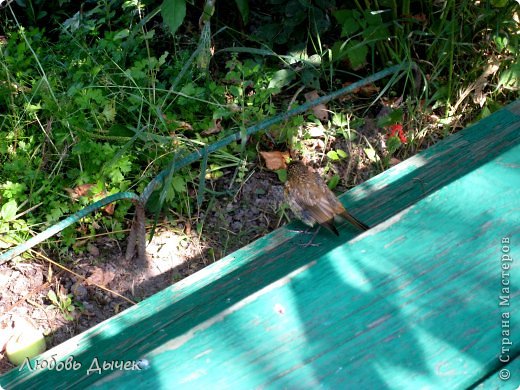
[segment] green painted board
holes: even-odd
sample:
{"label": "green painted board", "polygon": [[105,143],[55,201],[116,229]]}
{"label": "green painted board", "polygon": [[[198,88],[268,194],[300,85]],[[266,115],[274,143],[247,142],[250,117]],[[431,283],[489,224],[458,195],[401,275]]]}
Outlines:
{"label": "green painted board", "polygon": [[[40,359],[74,360],[77,371],[14,370],[0,378],[0,385],[6,388],[178,388],[342,388],[349,386],[360,388],[465,388],[485,384],[516,387],[520,382],[520,372],[513,370],[507,382],[491,382],[504,365],[499,358],[506,329],[514,343],[506,353],[512,361],[520,354],[519,298],[520,274],[516,268],[502,272],[512,262],[500,260],[505,251],[518,263],[520,253],[520,102],[515,103],[380,175],[342,197],[360,219],[377,226],[362,235],[343,225],[339,239],[322,230],[316,237],[317,247],[301,247],[311,237],[291,230],[302,226],[298,224],[279,229],[105,322],[41,355]],[[142,370],[121,370],[87,371],[99,363],[124,360],[131,362],[140,359]],[[501,292],[501,283],[509,283],[510,293]]]}
{"label": "green painted board", "polygon": [[475,387],[476,390],[518,390],[520,386],[519,380],[520,366],[520,359],[517,359],[511,362],[499,370],[493,373],[487,378],[476,386]]}

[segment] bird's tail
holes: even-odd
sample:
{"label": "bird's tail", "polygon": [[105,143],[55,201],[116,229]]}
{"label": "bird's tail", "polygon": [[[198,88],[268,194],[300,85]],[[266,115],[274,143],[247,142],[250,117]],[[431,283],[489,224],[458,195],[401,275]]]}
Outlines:
{"label": "bird's tail", "polygon": [[370,227],[356,218],[347,211],[345,209],[345,211],[341,213],[341,216],[351,223],[353,225],[359,229],[365,231],[370,229]]}

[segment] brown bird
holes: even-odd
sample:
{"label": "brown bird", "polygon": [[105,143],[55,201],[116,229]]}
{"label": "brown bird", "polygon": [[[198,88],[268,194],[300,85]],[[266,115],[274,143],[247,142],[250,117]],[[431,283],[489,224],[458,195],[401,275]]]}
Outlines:
{"label": "brown bird", "polygon": [[296,217],[306,224],[312,227],[317,222],[338,236],[340,235],[334,224],[334,217],[339,215],[361,230],[368,230],[369,226],[360,221],[349,213],[335,195],[328,187],[318,173],[312,171],[304,164],[300,161],[294,161],[288,164],[287,173],[287,180],[285,186],[285,196],[288,204]]}

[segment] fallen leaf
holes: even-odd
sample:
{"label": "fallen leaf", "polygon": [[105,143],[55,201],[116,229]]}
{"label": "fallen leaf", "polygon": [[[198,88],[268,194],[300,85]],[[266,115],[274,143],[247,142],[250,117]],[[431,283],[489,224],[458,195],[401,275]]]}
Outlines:
{"label": "fallen leaf", "polygon": [[69,194],[72,199],[75,200],[82,196],[88,195],[90,191],[91,188],[94,187],[94,184],[83,184],[73,188],[75,189],[65,188],[65,189]]}
{"label": "fallen leaf", "polygon": [[186,130],[193,131],[193,127],[188,123],[183,121],[179,121],[176,123],[177,129],[178,130]]}
{"label": "fallen leaf", "polygon": [[98,257],[100,253],[99,249],[94,244],[88,243],[87,246],[87,251],[93,256]]}
{"label": "fallen leaf", "polygon": [[102,208],[102,209],[105,213],[109,215],[113,215],[115,210],[115,203],[110,203]]}
{"label": "fallen leaf", "polygon": [[490,59],[488,65],[480,77],[475,81],[466,87],[460,94],[459,98],[452,109],[453,113],[457,112],[458,107],[462,104],[465,99],[471,94],[471,92],[475,91],[473,98],[474,102],[479,104],[482,107],[485,103],[486,99],[486,95],[482,92],[484,88],[488,82],[488,77],[495,74],[499,68],[498,64]]}
{"label": "fallen leaf", "polygon": [[483,92],[484,88],[488,84],[488,80],[489,76],[493,76],[498,70],[499,66],[497,62],[489,63],[481,76],[475,81],[475,90],[473,98],[474,103],[480,104],[481,109],[486,102],[487,94]]}
{"label": "fallen leaf", "polygon": [[77,249],[81,248],[87,244],[88,240],[86,239],[77,239],[75,243],[74,243],[72,247],[75,249]]}
{"label": "fallen leaf", "polygon": [[218,118],[216,119],[214,119],[214,123],[213,126],[205,130],[201,133],[201,135],[206,136],[213,134],[219,133],[223,129],[221,125],[221,123],[222,119]]}
{"label": "fallen leaf", "polygon": [[[369,97],[379,92],[380,88],[373,84],[367,84],[369,85],[362,86],[355,89],[350,93],[355,94],[362,96],[363,97]],[[344,87],[346,87],[354,83],[352,82],[346,82],[341,85]]]}
{"label": "fallen leaf", "polygon": [[394,166],[400,163],[402,161],[394,157],[392,157],[389,162],[390,167],[391,166]]}
{"label": "fallen leaf", "polygon": [[266,164],[267,169],[272,170],[286,169],[287,165],[286,162],[289,157],[289,152],[271,151],[273,152],[265,152],[259,151],[264,160]]}
{"label": "fallen leaf", "polygon": [[308,139],[302,140],[302,144],[306,146],[308,150],[319,151],[323,151],[325,148],[325,144],[323,140],[322,139],[310,138],[312,139]]}
{"label": "fallen leaf", "polygon": [[324,128],[320,123],[320,126],[312,126],[308,128],[309,137],[316,138],[324,137],[325,133]]}
{"label": "fallen leaf", "polygon": [[[319,119],[319,120],[324,121],[328,120],[329,114],[327,107],[325,104],[318,104],[312,107],[313,114]],[[306,99],[307,102],[313,101],[319,98],[320,97],[317,91],[315,90],[310,92],[309,92],[304,95]]]}
{"label": "fallen leaf", "polygon": [[111,270],[103,270],[102,268],[98,267],[96,268],[95,268],[91,275],[85,279],[86,282],[90,284],[94,284],[106,286],[107,285],[114,279],[115,275]]}
{"label": "fallen leaf", "polygon": [[405,20],[407,19],[410,19],[423,24],[423,25],[427,24],[428,20],[426,15],[423,13],[420,13],[416,14],[404,14],[403,17],[405,19],[404,22],[410,22]]}

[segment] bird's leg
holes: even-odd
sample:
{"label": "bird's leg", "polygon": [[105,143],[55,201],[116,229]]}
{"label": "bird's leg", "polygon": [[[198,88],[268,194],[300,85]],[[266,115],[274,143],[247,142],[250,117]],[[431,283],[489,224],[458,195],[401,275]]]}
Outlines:
{"label": "bird's leg", "polygon": [[305,234],[311,234],[311,229],[312,231],[313,226],[310,226],[306,224],[304,225],[308,227],[304,230],[294,229],[286,229],[289,231],[294,233]]}
{"label": "bird's leg", "polygon": [[[321,227],[319,224],[316,230],[313,234],[311,238],[307,243],[303,244],[297,244],[305,248],[311,246],[318,246],[321,244],[314,244],[313,242],[315,238],[319,231],[320,231]],[[312,228],[308,228],[304,233],[306,234],[310,234],[309,230]]]}
{"label": "bird's leg", "polygon": [[287,229],[289,232],[301,234],[311,234],[311,231],[309,231],[313,228],[309,227],[307,229],[303,230]]}

